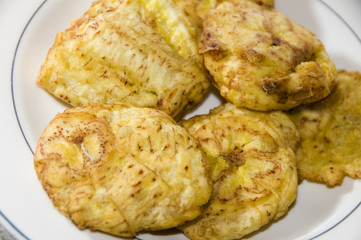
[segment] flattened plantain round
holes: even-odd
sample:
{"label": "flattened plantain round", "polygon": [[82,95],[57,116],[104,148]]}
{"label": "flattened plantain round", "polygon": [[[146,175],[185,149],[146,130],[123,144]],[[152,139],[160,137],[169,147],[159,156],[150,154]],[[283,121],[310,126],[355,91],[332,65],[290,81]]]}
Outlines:
{"label": "flattened plantain round", "polygon": [[289,207],[296,197],[298,183],[295,157],[294,153],[299,141],[299,136],[295,126],[286,114],[278,111],[267,113],[255,112],[250,110],[237,108],[233,104],[227,103],[213,110],[207,115],[197,116],[181,122],[195,137],[200,143],[211,163],[212,167],[213,192],[210,200],[200,217],[180,227],[188,237],[195,240],[208,239],[237,239],[258,229],[272,220],[278,218],[286,213]]}
{"label": "flattened plantain round", "polygon": [[330,94],[335,85],[335,66],[328,56],[322,43],[311,31],[291,20],[283,14],[274,9],[267,9],[249,1],[232,1],[223,3],[209,11],[204,22],[204,26],[200,42],[200,50],[204,55],[205,66],[214,78],[215,84],[219,89],[222,96],[237,106],[263,111],[276,110],[288,110],[301,104],[314,102],[324,98]]}
{"label": "flattened plantain round", "polygon": [[171,0],[144,1],[119,1],[103,0],[95,2],[91,8],[80,17],[72,21],[67,29],[63,32],[59,32],[38,74],[37,84],[56,97],[74,106],[81,106],[98,103],[123,104],[160,109],[175,118],[201,101],[209,88],[210,83],[203,65],[203,60],[199,53],[196,38],[196,30],[182,11],[176,7]]}
{"label": "flattened plantain round", "polygon": [[102,231],[121,236],[133,236],[137,232],[143,230],[156,230],[174,227],[198,216],[201,210],[201,206],[206,203],[209,198],[211,189],[210,180],[208,176],[206,157],[199,144],[186,130],[178,125],[165,113],[156,109],[132,107],[123,105],[95,105],[70,109],[56,115],[44,131],[38,143],[34,156],[35,169],[44,188],[56,207],[80,228],[88,228]]}
{"label": "flattened plantain round", "polygon": [[334,186],[342,183],[344,176],[348,176],[354,178],[361,178],[361,83],[361,74],[358,72],[351,72],[344,70],[338,70],[337,75],[338,85],[335,91],[327,98],[319,102],[299,107],[289,112],[289,115],[296,124],[301,136],[301,146],[296,155],[297,156],[298,170],[300,178],[327,184],[329,186]]}

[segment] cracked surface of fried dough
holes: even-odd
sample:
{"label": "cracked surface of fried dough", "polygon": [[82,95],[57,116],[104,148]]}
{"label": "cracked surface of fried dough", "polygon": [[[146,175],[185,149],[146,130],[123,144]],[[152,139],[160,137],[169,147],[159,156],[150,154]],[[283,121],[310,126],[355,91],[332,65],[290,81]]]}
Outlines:
{"label": "cracked surface of fried dough", "polygon": [[212,167],[213,192],[211,197],[200,217],[183,225],[179,228],[191,239],[237,239],[258,229],[271,221],[280,217],[286,213],[289,207],[296,197],[297,189],[297,172],[294,151],[299,143],[299,136],[294,124],[285,114],[279,111],[267,113],[257,112],[245,109],[239,109],[228,103],[212,110],[210,114],[197,116],[181,122],[200,143],[207,155]]}
{"label": "cracked surface of fried dough", "polygon": [[[220,3],[224,2],[226,0],[173,0],[177,6],[178,6],[193,20],[194,24],[201,27],[202,26],[202,22],[204,19],[206,15],[209,10],[215,7]],[[269,8],[273,8],[274,6],[274,0],[248,0],[256,3],[262,6]],[[234,1],[238,1],[238,0],[232,0]],[[240,0],[239,1],[243,1],[244,0]]]}
{"label": "cracked surface of fried dough", "polygon": [[344,70],[338,70],[337,75],[338,85],[335,91],[327,98],[319,102],[294,109],[289,114],[298,127],[301,137],[301,147],[297,153],[298,169],[300,177],[308,180],[325,183],[329,186],[340,185],[345,175],[354,178],[361,178],[361,77],[360,72],[351,72]]}
{"label": "cracked surface of fried dough", "polygon": [[204,69],[202,56],[198,54],[198,47],[196,39],[196,30],[182,11],[177,8],[171,0],[129,1],[102,0],[94,3],[92,7],[79,18],[74,20],[64,32],[59,32],[38,74],[37,83],[51,94],[74,106],[80,106],[98,103],[124,103],[136,106],[149,107],[160,109],[174,117],[190,108],[202,100],[209,86],[209,81]]}
{"label": "cracked surface of fried dough", "polygon": [[238,106],[262,111],[275,110],[285,110],[293,108],[301,104],[317,101],[329,95],[335,85],[335,67],[325,50],[324,45],[311,31],[296,23],[280,12],[274,9],[267,9],[248,1],[235,1],[233,2],[225,2],[210,10],[206,17],[200,41],[200,50],[204,55],[204,61],[223,97]]}
{"label": "cracked surface of fried dough", "polygon": [[66,216],[70,218],[80,229],[89,228],[93,230],[99,230],[119,236],[133,236],[137,232],[143,230],[157,230],[174,227],[198,216],[201,210],[201,206],[206,203],[209,198],[211,190],[211,182],[208,176],[206,157],[199,144],[186,130],[175,123],[168,115],[161,111],[148,108],[141,108],[118,105],[99,105],[69,109],[56,115],[44,131],[38,143],[34,156],[35,169],[44,188],[56,207]]}

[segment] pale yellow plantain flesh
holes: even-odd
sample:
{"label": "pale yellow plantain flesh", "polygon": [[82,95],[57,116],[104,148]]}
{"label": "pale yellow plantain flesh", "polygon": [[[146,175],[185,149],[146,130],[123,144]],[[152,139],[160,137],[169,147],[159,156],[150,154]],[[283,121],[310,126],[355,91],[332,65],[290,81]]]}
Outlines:
{"label": "pale yellow plantain flesh", "polygon": [[327,98],[322,101],[312,104],[303,106],[290,111],[289,115],[296,124],[299,130],[301,137],[301,147],[297,153],[298,169],[300,178],[327,184],[329,186],[333,186],[341,184],[345,176],[356,178],[361,178],[361,77],[360,72],[351,72],[344,70],[338,70],[337,75],[338,85],[335,91]]}
{"label": "pale yellow plantain flesh", "polygon": [[49,51],[38,75],[37,83],[51,94],[74,106],[81,106],[96,103],[124,103],[136,106],[150,107],[162,110],[176,118],[182,113],[201,101],[206,93],[210,84],[202,62],[202,58],[199,54],[196,39],[196,30],[181,10],[177,8],[171,0],[131,1],[101,0],[95,3],[85,14],[71,22],[68,29],[57,34],[54,44]]}
{"label": "pale yellow plantain flesh", "polygon": [[181,122],[200,143],[207,155],[212,167],[213,192],[211,198],[200,217],[183,225],[179,228],[191,239],[197,240],[206,239],[238,239],[254,231],[285,214],[296,197],[298,181],[294,151],[297,147],[299,140],[299,136],[295,126],[285,113],[279,112],[264,113],[238,108],[228,103],[212,110],[208,115],[200,115]]}
{"label": "pale yellow plantain flesh", "polygon": [[183,128],[178,125],[166,113],[154,109],[131,107],[123,105],[99,105],[69,109],[56,115],[44,131],[38,143],[34,156],[34,165],[39,179],[53,203],[64,215],[68,217],[80,228],[89,228],[93,230],[99,230],[118,236],[133,236],[141,230],[157,230],[175,227],[198,216],[203,205],[208,201],[211,190],[211,182],[208,176],[208,164],[204,153],[195,139]]}
{"label": "pale yellow plantain flesh", "polygon": [[[202,26],[202,22],[204,19],[206,15],[209,10],[215,7],[219,4],[225,1],[226,0],[173,0],[177,6],[178,6],[192,19],[195,24],[196,25],[200,27]],[[248,0],[256,3],[267,8],[273,8],[274,6],[274,0]],[[233,1],[237,1],[239,0],[235,0]],[[242,1],[244,0],[240,0],[238,1]]]}

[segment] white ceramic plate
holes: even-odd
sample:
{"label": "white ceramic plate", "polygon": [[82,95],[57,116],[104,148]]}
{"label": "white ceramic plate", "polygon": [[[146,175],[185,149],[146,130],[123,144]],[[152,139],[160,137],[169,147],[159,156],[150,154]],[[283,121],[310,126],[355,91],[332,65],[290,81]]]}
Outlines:
{"label": "white ceramic plate", "polygon": [[[72,19],[81,15],[90,5],[93,0],[34,0],[30,1],[20,0],[1,0],[0,5],[0,29],[6,32],[1,38],[1,83],[0,87],[1,121],[0,127],[1,137],[0,147],[2,155],[0,163],[0,220],[14,236],[20,239],[46,240],[51,239],[120,239],[102,233],[78,230],[72,223],[55,209],[42,188],[33,169],[32,155],[38,139],[44,128],[57,112],[62,111],[67,107],[36,86],[35,81],[38,70],[54,40],[57,31],[64,30]],[[356,213],[361,201],[361,181],[346,178],[342,186],[330,189],[320,184],[304,182],[300,185],[297,200],[286,216],[246,238],[254,240],[265,239],[289,240],[294,239],[338,239],[342,236],[361,236],[361,229],[351,227],[361,220]],[[276,0],[276,8],[283,12],[295,21],[304,25],[313,31],[324,43],[329,54],[337,67],[353,71],[361,69],[361,42],[355,33],[335,11],[323,2],[319,0],[300,1],[296,0]],[[186,239],[183,235],[175,231],[164,231],[166,232],[139,235],[137,239]],[[215,94],[211,94],[199,108],[187,116],[206,113],[221,102]],[[334,231],[341,228],[349,230],[348,232]]]}

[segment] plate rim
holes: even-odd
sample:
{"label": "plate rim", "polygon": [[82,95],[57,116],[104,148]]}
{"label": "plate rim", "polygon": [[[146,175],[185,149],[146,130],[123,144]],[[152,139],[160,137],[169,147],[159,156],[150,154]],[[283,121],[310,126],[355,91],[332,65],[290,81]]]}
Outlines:
{"label": "plate rim", "polygon": [[[17,125],[28,148],[32,155],[34,155],[34,150],[32,149],[23,129],[17,109],[16,104],[14,89],[14,74],[15,64],[17,56],[18,50],[24,35],[30,24],[34,18],[40,10],[49,0],[43,0],[33,13],[32,13],[30,18],[27,21],[20,35],[17,39],[18,39],[11,63],[11,74],[10,78],[11,98],[12,106],[16,117]],[[10,220],[0,208],[0,218],[4,220],[12,229],[5,228],[11,233],[14,232],[22,237],[27,240],[32,240],[22,230],[18,228],[14,222],[14,220]],[[349,212],[333,225],[308,239],[315,239],[325,234],[335,228],[345,220],[360,207],[361,203],[361,198],[358,203]],[[352,27],[333,7],[328,4],[323,0],[316,0],[321,3],[340,19],[343,24],[349,29],[359,42],[361,45],[361,38]],[[143,240],[136,236],[132,239]]]}

